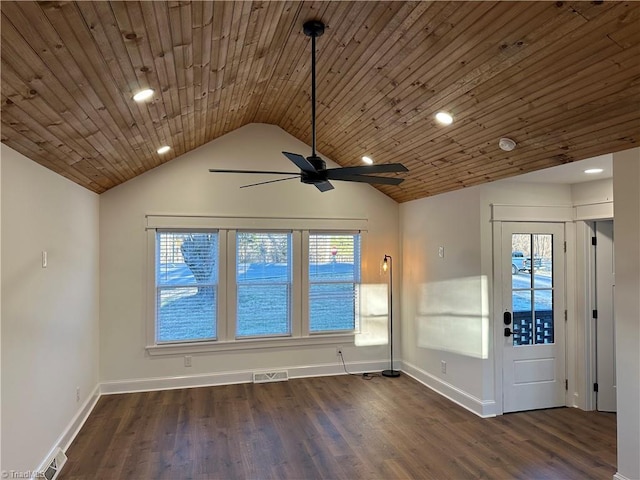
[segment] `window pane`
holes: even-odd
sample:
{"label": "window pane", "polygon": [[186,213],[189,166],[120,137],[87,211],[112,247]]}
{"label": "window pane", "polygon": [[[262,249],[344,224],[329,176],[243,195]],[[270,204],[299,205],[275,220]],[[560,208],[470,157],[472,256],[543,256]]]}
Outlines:
{"label": "window pane", "polygon": [[531,290],[520,290],[522,291],[513,290],[512,304],[513,312],[513,346],[528,345],[533,343],[532,320],[532,306],[531,302],[532,296]]}
{"label": "window pane", "polygon": [[208,340],[212,340],[216,338],[215,319],[216,292],[214,287],[200,287],[200,292],[197,288],[188,288],[180,287],[174,288],[159,288],[158,295],[158,310],[156,338],[158,342],[164,342]]}
{"label": "window pane", "polygon": [[354,283],[332,283],[330,284],[320,283],[310,284],[310,325],[312,331],[331,331],[348,330],[350,331],[355,329],[355,318],[356,292]]}
{"label": "window pane", "polygon": [[187,341],[211,340],[216,338],[217,287],[218,273],[217,263],[218,251],[218,233],[158,232],[156,236],[156,287],[157,291],[156,306],[156,343]]}
{"label": "window pane", "polygon": [[290,326],[291,256],[291,233],[282,233],[238,232],[237,237],[236,273],[237,289],[237,314],[236,335],[240,337],[249,336],[265,336],[288,335],[291,330]]}
{"label": "window pane", "polygon": [[357,285],[360,281],[360,234],[309,234],[309,324],[310,332],[343,331],[353,331],[356,327]]}
{"label": "window pane", "polygon": [[254,336],[270,336],[285,335],[290,332],[289,321],[289,285],[265,285],[249,284],[247,285],[238,285],[237,333],[237,337]]}
{"label": "window pane", "polygon": [[512,297],[513,319],[513,346],[554,343],[553,288],[553,236],[549,234],[512,234]]}
{"label": "window pane", "polygon": [[531,253],[531,234],[513,234],[512,237],[512,260],[511,258],[512,284],[513,288],[531,288],[531,274],[529,264]]}

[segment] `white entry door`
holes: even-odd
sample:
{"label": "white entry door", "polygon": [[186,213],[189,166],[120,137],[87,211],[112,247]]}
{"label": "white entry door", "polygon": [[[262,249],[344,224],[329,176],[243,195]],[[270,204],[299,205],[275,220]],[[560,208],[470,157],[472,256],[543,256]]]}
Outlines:
{"label": "white entry door", "polygon": [[502,226],[502,254],[503,360],[503,412],[509,412],[565,406],[565,279],[564,224],[504,222]]}
{"label": "white entry door", "polygon": [[597,383],[597,411],[616,412],[616,384],[615,361],[615,330],[613,301],[615,278],[614,272],[613,221],[599,221],[595,223],[596,243],[595,253],[596,263],[595,275],[596,279],[596,335]]}

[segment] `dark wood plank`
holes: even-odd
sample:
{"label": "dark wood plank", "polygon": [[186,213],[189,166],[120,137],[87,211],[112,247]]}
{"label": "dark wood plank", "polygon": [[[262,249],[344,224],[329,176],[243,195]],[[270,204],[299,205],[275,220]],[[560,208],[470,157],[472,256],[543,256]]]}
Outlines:
{"label": "dark wood plank", "polygon": [[616,472],[616,415],[565,408],[511,414],[489,419],[481,419],[406,376],[395,379],[376,377],[366,380],[361,376],[345,376],[293,379],[287,382],[264,384],[247,384],[103,396],[67,452],[69,459],[61,474],[60,479],[99,478],[172,479],[181,478],[225,479],[238,478],[309,479],[404,478],[438,479],[449,478],[581,478],[610,478]]}

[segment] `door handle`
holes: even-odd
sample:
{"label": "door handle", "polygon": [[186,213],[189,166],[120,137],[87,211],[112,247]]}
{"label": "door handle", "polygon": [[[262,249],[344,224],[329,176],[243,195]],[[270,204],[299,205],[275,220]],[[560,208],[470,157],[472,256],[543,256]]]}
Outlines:
{"label": "door handle", "polygon": [[511,312],[507,311],[505,311],[503,315],[503,319],[504,325],[511,325],[512,321],[512,317]]}
{"label": "door handle", "polygon": [[510,328],[511,327],[505,327],[504,330],[504,336],[506,337],[510,337],[513,333]]}

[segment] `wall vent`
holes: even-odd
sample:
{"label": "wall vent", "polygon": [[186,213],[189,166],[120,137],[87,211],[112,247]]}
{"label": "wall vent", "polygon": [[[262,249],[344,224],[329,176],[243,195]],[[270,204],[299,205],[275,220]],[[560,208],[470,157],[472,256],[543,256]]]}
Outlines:
{"label": "wall vent", "polygon": [[283,381],[288,381],[288,371],[273,371],[271,372],[253,372],[253,383],[265,383]]}
{"label": "wall vent", "polygon": [[42,473],[42,478],[49,480],[54,480],[58,475],[60,471],[68,459],[62,449],[58,448],[54,453],[52,458],[47,462],[45,464],[45,469]]}

